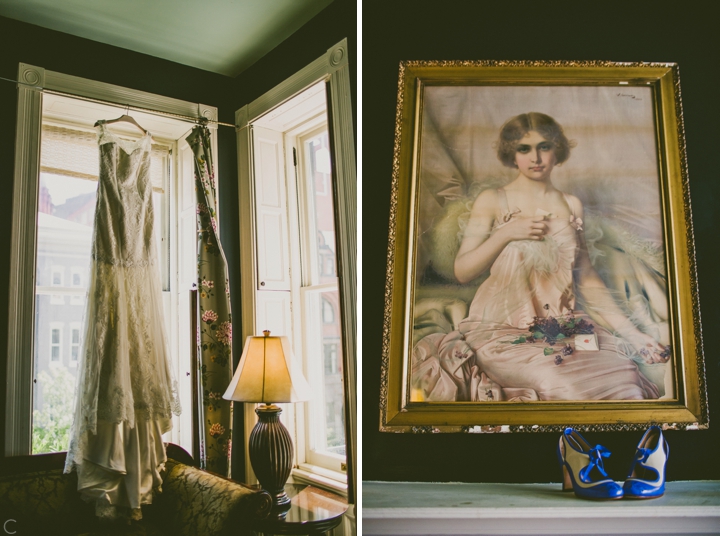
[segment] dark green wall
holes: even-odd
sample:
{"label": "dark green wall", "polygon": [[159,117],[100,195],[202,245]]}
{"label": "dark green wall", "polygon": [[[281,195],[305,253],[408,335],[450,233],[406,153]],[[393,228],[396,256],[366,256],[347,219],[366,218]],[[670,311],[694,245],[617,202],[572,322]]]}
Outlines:
{"label": "dark green wall", "polygon": [[357,128],[356,109],[357,23],[356,19],[357,7],[353,0],[334,0],[331,4],[286,40],[238,76],[233,87],[233,102],[236,109],[251,102],[327,52],[327,50],[344,38],[348,39],[348,59],[350,68],[355,130]]}
{"label": "dark green wall", "polygon": [[[720,187],[716,126],[720,115],[717,95],[720,40],[711,18],[694,3],[637,1],[633,2],[525,2],[396,0],[392,2],[363,1],[363,202],[363,445],[363,479],[370,480],[513,482],[560,481],[555,452],[557,434],[413,435],[379,433],[379,386],[385,271],[398,66],[400,60],[600,60],[677,62],[680,66],[703,325],[705,329],[705,347],[711,426],[707,431],[666,432],[671,451],[668,469],[668,479],[720,479],[720,464],[715,460],[720,442],[720,425],[717,420],[720,397],[720,372],[718,344],[712,337],[720,320],[720,280],[717,276]],[[605,463],[612,476],[623,480],[641,433],[634,432],[587,433],[588,440],[606,445],[615,454]]]}

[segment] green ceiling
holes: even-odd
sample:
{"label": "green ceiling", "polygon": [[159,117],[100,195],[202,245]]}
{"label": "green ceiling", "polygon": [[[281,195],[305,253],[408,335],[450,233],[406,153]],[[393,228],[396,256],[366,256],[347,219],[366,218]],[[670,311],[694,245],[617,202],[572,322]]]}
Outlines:
{"label": "green ceiling", "polygon": [[59,31],[230,76],[237,75],[279,44],[329,4],[333,0],[0,0],[0,15]]}

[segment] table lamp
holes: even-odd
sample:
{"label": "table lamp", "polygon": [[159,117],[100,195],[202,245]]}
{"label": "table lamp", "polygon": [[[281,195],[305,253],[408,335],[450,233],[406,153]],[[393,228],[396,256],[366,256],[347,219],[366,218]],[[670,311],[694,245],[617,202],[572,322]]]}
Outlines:
{"label": "table lamp", "polygon": [[270,331],[265,330],[262,336],[251,336],[247,338],[241,358],[232,380],[223,398],[239,402],[252,402],[265,404],[255,409],[259,419],[249,438],[249,455],[252,467],[263,489],[272,495],[275,508],[289,505],[290,501],[284,489],[292,468],[293,454],[293,444],[289,433],[279,419],[282,409],[273,403],[306,401],[311,398],[311,390],[298,366],[294,361],[290,343],[286,336],[270,336]]}

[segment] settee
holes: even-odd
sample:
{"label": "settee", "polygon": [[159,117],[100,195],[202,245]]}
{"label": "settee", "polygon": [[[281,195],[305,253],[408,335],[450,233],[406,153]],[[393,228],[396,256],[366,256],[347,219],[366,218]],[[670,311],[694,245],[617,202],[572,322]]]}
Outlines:
{"label": "settee", "polygon": [[29,472],[19,472],[5,469],[0,477],[0,534],[78,536],[128,535],[135,536],[158,536],[162,535],[183,536],[213,536],[250,534],[249,524],[254,520],[266,518],[271,509],[272,499],[267,492],[254,489],[192,466],[192,458],[179,448],[168,449],[168,458],[163,475],[162,493],[156,494],[151,505],[143,506],[143,519],[126,523],[101,521],[94,516],[94,505],[83,502],[77,490],[77,473],[63,474],[61,466]]}

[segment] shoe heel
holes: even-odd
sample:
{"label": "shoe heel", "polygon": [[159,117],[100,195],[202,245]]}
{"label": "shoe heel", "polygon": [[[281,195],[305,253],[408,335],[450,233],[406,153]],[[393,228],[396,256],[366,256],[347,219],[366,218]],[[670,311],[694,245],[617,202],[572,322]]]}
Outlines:
{"label": "shoe heel", "polygon": [[569,472],[565,463],[563,453],[561,449],[562,447],[559,445],[557,449],[557,454],[558,460],[562,474],[561,483],[562,487],[562,491],[573,491],[573,487],[571,478]]}
{"label": "shoe heel", "polygon": [[563,463],[562,468],[562,491],[573,491],[573,487],[570,475],[566,467]]}

